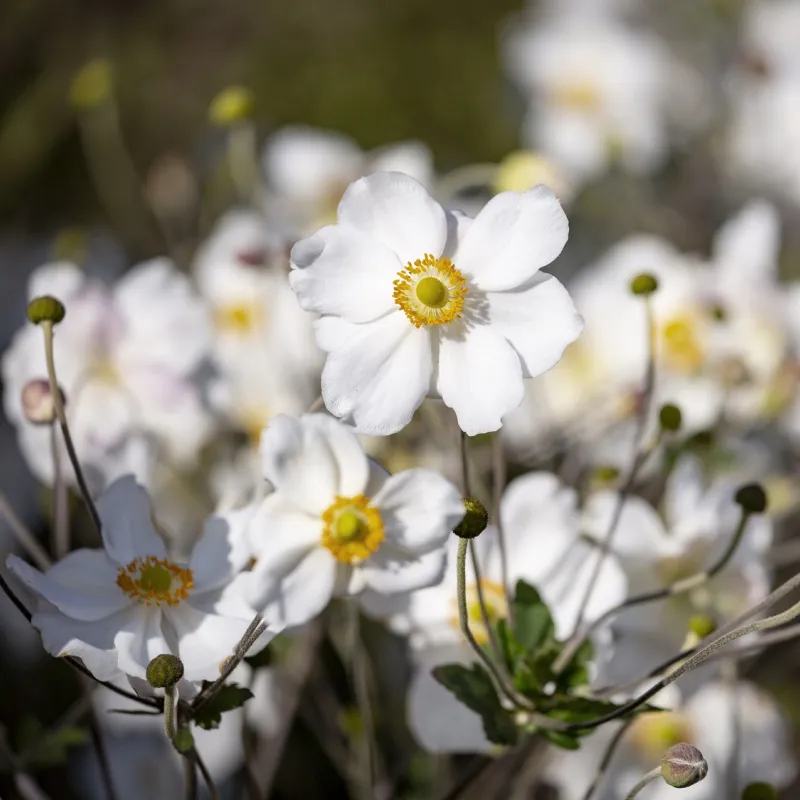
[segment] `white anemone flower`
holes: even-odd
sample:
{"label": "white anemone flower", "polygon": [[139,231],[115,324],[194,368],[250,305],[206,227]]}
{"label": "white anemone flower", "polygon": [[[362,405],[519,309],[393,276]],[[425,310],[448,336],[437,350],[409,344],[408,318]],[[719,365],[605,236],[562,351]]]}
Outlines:
{"label": "white anemone flower", "polygon": [[[256,614],[244,599],[246,574],[239,575],[249,560],[244,531],[253,509],[209,517],[187,563],[172,559],[154,525],[149,497],[131,476],[114,482],[98,499],[97,506],[102,525],[103,549],[76,549],[43,573],[11,554],[8,566],[37,598],[32,624],[40,631],[45,649],[54,656],[72,655],[80,658],[97,679],[107,680],[122,674],[143,680],[149,660],[162,653],[176,654],[184,664],[184,680],[191,682],[217,679],[222,662],[230,655]],[[264,645],[278,629],[271,627],[262,641]]]}
{"label": "white anemone flower", "polygon": [[[54,295],[66,306],[66,317],[54,330],[54,354],[58,379],[66,397],[66,411],[78,456],[101,475],[95,483],[102,486],[118,472],[120,459],[134,469],[145,460],[136,453],[125,455],[133,440],[144,435],[154,440],[162,454],[175,464],[190,463],[213,430],[211,417],[204,406],[196,374],[211,352],[211,331],[206,310],[186,279],[167,260],[153,260],[131,270],[111,289],[88,277],[77,267],[66,262],[42,266],[31,275],[28,296]],[[47,378],[42,332],[30,322],[18,332],[3,357],[4,409],[11,422],[17,427],[21,448],[28,464],[39,479],[49,484],[54,479],[49,427],[29,424],[25,417],[20,394],[29,381]],[[67,469],[66,453],[62,451],[61,460]]]}
{"label": "white anemone flower", "polygon": [[[395,632],[409,635],[417,668],[408,695],[408,721],[417,741],[431,752],[472,752],[492,749],[483,732],[480,717],[460,703],[430,675],[432,668],[443,663],[471,663],[476,658],[460,630],[457,608],[455,549],[458,542],[451,541],[448,569],[440,584],[405,596],[385,598],[369,591],[360,599],[364,608],[371,616],[386,617]],[[512,597],[516,582],[521,579],[537,588],[553,615],[556,636],[563,640],[571,633],[595,563],[594,548],[580,538],[576,492],[550,473],[533,472],[511,481],[503,497],[501,511],[507,554],[508,575]],[[475,541],[482,573],[480,584],[489,618],[496,621],[507,616],[508,608],[497,529],[489,526]],[[613,556],[605,560],[586,610],[586,619],[596,618],[625,598],[627,583],[624,573]],[[479,602],[477,584],[470,564],[467,568],[467,594],[470,628],[479,644],[489,642]]]}
{"label": "white anemone flower", "polygon": [[322,413],[293,418],[283,415],[276,416],[262,434],[261,447],[264,474],[276,490],[262,502],[249,526],[251,547],[255,560],[249,597],[255,607],[264,609],[265,619],[289,626],[300,625],[317,615],[335,595],[354,595],[369,589],[380,594],[401,593],[428,586],[440,580],[446,564],[445,541],[465,514],[460,494],[454,485],[429,469],[411,469],[392,476],[366,457],[355,435],[341,423]]}
{"label": "white anemone flower", "polygon": [[322,376],[322,394],[328,409],[363,433],[388,435],[404,428],[426,396],[439,397],[455,411],[461,429],[471,435],[499,429],[503,416],[523,400],[523,379],[540,375],[559,361],[565,347],[579,336],[583,324],[562,284],[539,270],[558,256],[568,239],[568,220],[553,193],[541,185],[521,194],[506,192],[495,196],[474,219],[445,211],[418,182],[401,173],[378,173],[351,184],[338,207],[338,222],[297,243],[292,251],[291,283],[304,309],[324,315],[316,323],[317,343],[328,353]]}

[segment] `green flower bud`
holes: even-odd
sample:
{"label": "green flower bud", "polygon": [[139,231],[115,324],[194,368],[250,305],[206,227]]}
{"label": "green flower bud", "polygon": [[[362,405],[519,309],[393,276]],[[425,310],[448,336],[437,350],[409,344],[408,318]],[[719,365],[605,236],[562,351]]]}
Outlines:
{"label": "green flower bud", "polygon": [[219,93],[212,101],[209,107],[209,119],[214,124],[222,126],[229,125],[251,117],[253,112],[254,104],[254,95],[249,89],[239,86],[231,86]]}
{"label": "green flower bud", "polygon": [[682,414],[680,408],[673,404],[666,404],[661,407],[659,414],[659,420],[662,430],[672,432],[678,431],[682,424]]}
{"label": "green flower bud", "polygon": [[111,63],[107,59],[98,58],[87,63],[74,78],[70,90],[70,101],[73,107],[80,110],[84,110],[98,107],[107,101],[112,94],[113,79]]}
{"label": "green flower bud", "polygon": [[662,758],[661,769],[661,774],[666,783],[675,788],[687,788],[701,781],[706,777],[708,770],[708,765],[699,749],[687,743],[680,743],[670,748]]}
{"label": "green flower bud", "polygon": [[57,298],[48,295],[44,295],[35,298],[29,302],[27,309],[27,315],[29,320],[35,324],[40,324],[44,322],[50,322],[54,324],[60,323],[63,319],[65,315],[65,309],[63,305]]}
{"label": "green flower bud", "polygon": [[654,293],[658,288],[658,281],[654,276],[648,273],[641,273],[632,279],[630,286],[630,290],[634,295],[641,296],[648,296]]}
{"label": "green flower bud", "polygon": [[194,737],[189,728],[180,728],[175,734],[172,740],[175,748],[179,753],[184,754],[189,752],[194,748],[195,744]]}
{"label": "green flower bud", "polygon": [[692,617],[689,622],[689,630],[701,639],[709,635],[715,631],[717,627],[715,620],[708,615],[704,614],[697,614]]}
{"label": "green flower bud", "polygon": [[464,506],[466,510],[464,517],[460,523],[454,528],[454,533],[461,538],[470,539],[474,538],[484,531],[488,524],[488,512],[481,502],[473,498],[469,497],[463,499]]}
{"label": "green flower bud", "polygon": [[742,795],[742,800],[778,800],[779,796],[777,789],[769,783],[763,782],[756,782],[748,785],[745,789]]}
{"label": "green flower bud", "polygon": [[146,680],[155,688],[169,688],[175,685],[180,681],[184,674],[184,668],[182,662],[178,657],[171,654],[161,654],[152,659],[149,663],[146,669]]}
{"label": "green flower bud", "polygon": [[766,492],[760,484],[755,483],[745,485],[739,488],[735,495],[735,502],[742,507],[745,512],[752,513],[763,513],[767,507],[767,499]]}

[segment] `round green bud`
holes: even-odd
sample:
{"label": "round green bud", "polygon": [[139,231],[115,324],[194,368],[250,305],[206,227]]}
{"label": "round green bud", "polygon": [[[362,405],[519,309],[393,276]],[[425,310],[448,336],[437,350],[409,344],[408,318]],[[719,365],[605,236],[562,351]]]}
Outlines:
{"label": "round green bud", "polygon": [[687,743],[680,743],[670,748],[662,758],[661,769],[661,774],[666,783],[675,788],[687,788],[699,782],[705,778],[708,772],[708,765],[699,749]]}
{"label": "round green bud", "polygon": [[232,124],[248,118],[252,116],[254,105],[254,96],[251,90],[241,86],[231,86],[219,93],[212,101],[209,107],[209,119],[214,124],[223,126]]}
{"label": "round green bud", "polygon": [[756,782],[748,785],[744,790],[742,796],[742,800],[778,800],[779,796],[777,789],[769,783],[763,782]]}
{"label": "round green bud", "polygon": [[620,471],[619,468],[613,465],[608,464],[606,465],[599,465],[593,470],[592,477],[597,483],[606,484],[612,483],[618,479],[620,475]]}
{"label": "round green bud", "polygon": [[98,58],[87,63],[78,73],[73,80],[70,90],[70,101],[73,107],[80,110],[84,110],[98,107],[107,101],[111,95],[113,86],[112,64],[106,59]]}
{"label": "round green bud", "polygon": [[454,533],[461,538],[470,539],[474,538],[484,531],[488,524],[488,512],[481,502],[473,498],[469,497],[463,499],[463,501],[466,512],[462,520],[454,529]]}
{"label": "round green bud", "polygon": [[689,622],[689,630],[701,639],[709,635],[715,631],[717,627],[715,620],[707,614],[697,614],[692,617]]}
{"label": "round green bud", "polygon": [[168,688],[173,686],[179,682],[184,674],[184,668],[182,662],[178,657],[171,654],[161,654],[152,659],[149,663],[146,669],[146,680],[155,688]]}
{"label": "round green bud", "polygon": [[767,509],[767,498],[765,490],[760,484],[753,483],[742,486],[738,489],[735,495],[735,502],[742,507],[745,512],[757,514],[762,513]]}
{"label": "round green bud", "polygon": [[681,428],[682,422],[682,414],[680,408],[673,404],[668,403],[662,406],[659,413],[659,420],[662,430],[672,432],[676,432]]}
{"label": "round green bud", "polygon": [[56,324],[62,321],[65,315],[65,309],[63,305],[57,298],[48,295],[44,295],[35,298],[29,302],[27,309],[27,315],[29,320],[35,324],[40,324],[44,322],[49,322]]}
{"label": "round green bud", "polygon": [[654,293],[658,288],[658,281],[654,276],[648,273],[641,273],[632,279],[630,286],[630,290],[634,295],[641,296],[648,296]]}
{"label": "round green bud", "polygon": [[175,748],[180,754],[185,754],[194,749],[195,741],[192,733],[189,728],[180,728],[175,734],[172,741]]}
{"label": "round green bud", "polygon": [[[43,379],[32,379],[25,384],[21,394],[21,404],[26,420],[35,425],[48,425],[53,423],[57,417],[54,399],[49,380]],[[62,406],[65,405],[65,397],[63,391],[59,389]]]}

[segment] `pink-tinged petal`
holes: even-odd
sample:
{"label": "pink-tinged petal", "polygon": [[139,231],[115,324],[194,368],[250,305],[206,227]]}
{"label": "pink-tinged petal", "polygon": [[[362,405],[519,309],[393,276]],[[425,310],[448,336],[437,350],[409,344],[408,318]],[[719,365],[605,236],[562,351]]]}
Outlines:
{"label": "pink-tinged petal", "polygon": [[402,550],[387,541],[375,553],[353,572],[359,572],[363,579],[364,587],[378,594],[391,595],[412,592],[440,583],[445,573],[447,562],[447,553],[443,547],[418,556]]}
{"label": "pink-tinged petal", "polygon": [[332,225],[321,229],[311,237],[300,241],[292,247],[291,258],[293,269],[289,276],[289,282],[304,310],[321,314],[339,316],[351,322],[358,323],[371,321],[394,309],[393,282],[403,266],[395,253],[377,239],[346,225]]}
{"label": "pink-tinged petal", "polygon": [[470,436],[497,430],[501,427],[503,416],[520,405],[524,395],[521,364],[516,352],[501,334],[488,327],[472,325],[460,321],[451,323],[440,338],[439,368],[437,389],[446,405],[455,411],[460,428]]}
{"label": "pink-tinged petal", "polygon": [[386,540],[408,552],[423,553],[444,545],[454,528],[464,517],[464,509],[460,491],[451,483],[439,474],[431,470],[419,468],[405,471],[390,477],[371,501],[379,508],[384,527]]}
{"label": "pink-tinged petal", "polygon": [[117,632],[114,638],[114,645],[118,653],[118,666],[126,674],[140,678],[146,678],[146,668],[150,661],[158,655],[168,653],[175,653],[175,649],[168,643],[162,630],[162,612],[159,606],[149,606],[138,604],[134,612],[127,617],[124,624]]}
{"label": "pink-tinged petal", "polygon": [[110,559],[120,565],[126,565],[135,559],[150,556],[162,558],[166,557],[166,549],[163,541],[157,533],[153,524],[151,503],[147,491],[139,484],[133,476],[125,476],[117,480],[106,489],[96,502],[102,525],[102,535],[106,551]]}
{"label": "pink-tinged petal", "polygon": [[524,378],[535,377],[550,369],[560,360],[566,347],[577,339],[583,328],[583,320],[564,286],[549,274],[539,273],[523,287],[505,292],[489,292],[485,295],[488,324],[508,340],[519,356],[522,363]]}
{"label": "pink-tinged petal", "polygon": [[355,325],[334,317],[324,317],[315,323],[318,344],[329,352],[322,375],[322,393],[326,406],[334,415],[354,424],[359,433],[382,435],[396,433],[408,424],[428,391],[433,367],[430,335],[425,328],[415,329],[402,312],[397,311],[368,324]]}
{"label": "pink-tinged petal", "polygon": [[293,571],[280,578],[273,580],[270,585],[258,582],[257,565],[253,575],[254,579],[252,594],[248,597],[254,606],[262,609],[263,618],[271,627],[282,628],[291,628],[304,624],[317,616],[327,605],[333,596],[339,565],[328,550],[324,548],[315,548],[307,554],[305,558],[297,564]]}
{"label": "pink-tinged petal", "polygon": [[568,239],[568,221],[558,200],[550,189],[540,185],[523,193],[507,192],[496,195],[481,211],[469,227],[455,254],[455,266],[483,291],[501,291],[521,286],[531,279],[538,270],[552,262],[561,252]]}
{"label": "pink-tinged petal", "polygon": [[130,604],[130,600],[116,584],[117,570],[102,550],[81,549],[68,554],[62,561],[52,567],[44,574],[12,554],[8,557],[7,565],[30,590],[54,606],[69,618],[90,622],[101,620],[119,611]]}
{"label": "pink-tinged petal", "polygon": [[360,179],[349,186],[341,200],[338,210],[338,222],[351,226],[383,243],[395,253],[403,264],[421,258],[427,253],[437,256],[441,255],[447,239],[447,225],[444,210],[428,193],[422,184],[405,174],[396,172],[379,172]]}

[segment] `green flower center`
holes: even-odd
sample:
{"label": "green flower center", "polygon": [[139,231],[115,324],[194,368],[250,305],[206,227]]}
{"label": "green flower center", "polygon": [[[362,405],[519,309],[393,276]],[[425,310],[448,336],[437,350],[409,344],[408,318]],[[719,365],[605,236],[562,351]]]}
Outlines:
{"label": "green flower center", "polygon": [[448,297],[448,292],[443,282],[434,277],[425,277],[416,285],[416,294],[419,301],[429,308],[441,308],[446,304]]}
{"label": "green flower center", "polygon": [[364,532],[365,523],[361,516],[353,511],[349,510],[341,513],[336,521],[335,526],[337,538],[345,542],[360,538]]}
{"label": "green flower center", "polygon": [[161,593],[169,591],[172,581],[172,577],[169,571],[164,567],[159,565],[155,565],[144,568],[140,575],[140,581],[143,588],[147,591]]}

